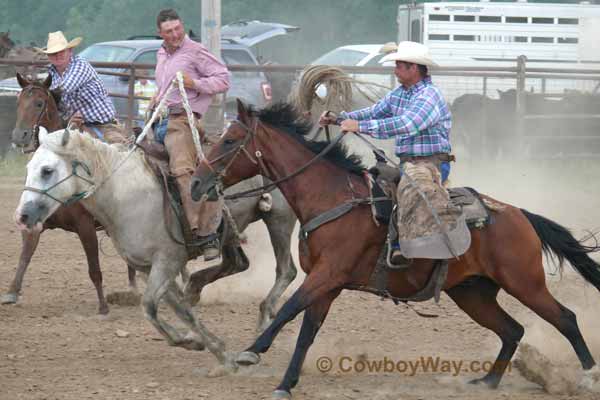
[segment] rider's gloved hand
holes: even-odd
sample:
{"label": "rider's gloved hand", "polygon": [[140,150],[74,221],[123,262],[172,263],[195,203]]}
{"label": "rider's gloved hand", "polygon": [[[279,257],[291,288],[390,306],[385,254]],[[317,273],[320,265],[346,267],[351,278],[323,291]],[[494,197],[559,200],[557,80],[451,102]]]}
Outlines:
{"label": "rider's gloved hand", "polygon": [[319,125],[322,126],[336,124],[337,120],[337,115],[334,113],[330,111],[324,111],[321,115],[319,119]]}

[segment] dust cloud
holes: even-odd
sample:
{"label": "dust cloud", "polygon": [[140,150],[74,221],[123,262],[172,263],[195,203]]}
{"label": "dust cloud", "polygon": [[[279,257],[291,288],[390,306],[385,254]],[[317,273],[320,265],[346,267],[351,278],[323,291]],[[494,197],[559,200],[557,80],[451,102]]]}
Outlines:
{"label": "dust cloud", "polygon": [[[260,222],[249,225],[245,232],[248,237],[248,243],[244,245],[244,249],[250,261],[250,266],[247,270],[236,275],[222,279],[206,287],[203,293],[202,302],[207,303],[232,303],[247,302],[249,297],[255,299],[264,299],[275,282],[275,259],[266,226]],[[300,269],[297,254],[297,226],[292,237],[292,255],[298,268],[298,275],[285,294],[289,296],[302,282],[304,274]],[[191,270],[203,266],[202,262],[191,263]]]}

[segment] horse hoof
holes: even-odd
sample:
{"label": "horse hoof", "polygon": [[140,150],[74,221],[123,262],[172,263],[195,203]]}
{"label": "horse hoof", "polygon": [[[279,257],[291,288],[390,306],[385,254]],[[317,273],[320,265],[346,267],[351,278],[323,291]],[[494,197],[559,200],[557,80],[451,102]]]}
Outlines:
{"label": "horse hoof", "polygon": [[247,351],[243,351],[238,354],[235,360],[235,362],[239,365],[245,366],[254,365],[258,364],[260,361],[260,356],[257,354],[253,352]]}
{"label": "horse hoof", "polygon": [[101,315],[107,315],[109,312],[109,307],[107,305],[103,305],[99,307],[99,309],[98,313]]}
{"label": "horse hoof", "polygon": [[495,383],[489,381],[484,377],[485,378],[481,378],[470,380],[468,383],[472,385],[476,385],[482,387],[486,387],[490,389],[494,389],[498,386],[494,384]]}
{"label": "horse hoof", "polygon": [[292,399],[291,393],[287,391],[283,390],[274,390],[272,394],[272,399]]}
{"label": "horse hoof", "polygon": [[192,337],[186,336],[181,342],[177,344],[179,346],[188,350],[198,351],[202,351],[205,350],[205,345],[201,342],[197,340]]}
{"label": "horse hoof", "polygon": [[10,293],[0,296],[0,304],[16,304],[18,299],[18,298],[17,294],[13,293]]}
{"label": "horse hoof", "polygon": [[598,366],[594,366],[591,370],[585,371],[583,376],[578,386],[579,389],[587,391],[596,393],[600,392],[600,369]]}

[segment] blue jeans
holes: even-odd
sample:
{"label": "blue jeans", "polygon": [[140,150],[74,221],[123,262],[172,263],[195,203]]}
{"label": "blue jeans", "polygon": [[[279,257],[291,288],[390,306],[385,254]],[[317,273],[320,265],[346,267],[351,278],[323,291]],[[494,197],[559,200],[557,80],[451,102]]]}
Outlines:
{"label": "blue jeans", "polygon": [[159,142],[160,143],[165,145],[164,140],[167,133],[167,130],[169,119],[170,118],[166,117],[161,120],[157,122],[153,125],[153,129],[155,141]]}
{"label": "blue jeans", "polygon": [[449,176],[451,168],[450,163],[446,161],[445,161],[440,164],[441,179],[442,183],[446,182]]}

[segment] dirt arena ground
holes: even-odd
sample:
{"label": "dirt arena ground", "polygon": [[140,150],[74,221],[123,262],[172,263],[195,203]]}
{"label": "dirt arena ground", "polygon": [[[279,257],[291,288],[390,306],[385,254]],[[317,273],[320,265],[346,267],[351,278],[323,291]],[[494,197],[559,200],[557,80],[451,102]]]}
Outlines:
{"label": "dirt arena ground", "polygon": [[[0,305],[0,399],[72,400],[91,399],[116,400],[267,399],[282,377],[291,355],[299,328],[300,317],[284,329],[260,365],[231,376],[208,377],[207,373],[218,363],[208,352],[195,352],[169,347],[144,318],[140,307],[112,305],[108,317],[98,317],[95,292],[88,278],[84,254],[76,236],[62,231],[45,232],[25,278],[22,297],[17,305]],[[494,359],[501,344],[495,335],[474,323],[444,295],[439,305],[432,302],[413,305],[419,311],[436,314],[438,318],[421,318],[404,305],[396,306],[371,295],[345,292],[335,303],[307,358],[300,382],[293,394],[295,399],[368,399],[391,400],[444,399],[494,400],[551,399],[597,399],[599,395],[556,390],[549,395],[541,386],[528,381],[514,368],[507,373],[498,390],[492,391],[473,387],[464,382],[483,374],[473,370],[483,363]],[[572,229],[578,238],[600,227],[599,184],[600,161],[546,160],[529,164],[498,162],[483,166],[466,161],[458,165],[453,173],[453,185],[470,185],[497,198],[546,216]],[[274,264],[265,229],[257,224],[249,229],[248,251],[252,262],[250,270],[208,288],[196,313],[213,331],[224,339],[231,350],[241,350],[253,341],[258,305],[273,281]],[[582,373],[575,355],[567,342],[551,327],[511,298],[502,293],[501,304],[527,328],[524,342],[532,345],[551,360],[553,370],[576,383]],[[547,267],[550,290],[564,304],[577,313],[581,329],[594,355],[600,359],[599,324],[597,314],[599,298],[597,291],[566,267],[564,276],[552,275],[554,267]],[[22,187],[23,178],[0,177],[0,292],[5,292],[14,275],[21,244],[19,234],[11,220]],[[126,265],[115,254],[109,239],[102,240],[101,262],[106,293],[127,290]],[[426,358],[446,364],[464,362],[460,372],[444,369],[424,371],[421,366],[413,374],[407,366]],[[394,371],[367,372],[362,369],[367,361],[393,361]],[[332,359],[332,370],[324,373],[317,368],[323,365],[323,356]],[[201,262],[194,262],[191,268],[202,268]],[[295,286],[304,278],[299,274]]]}

